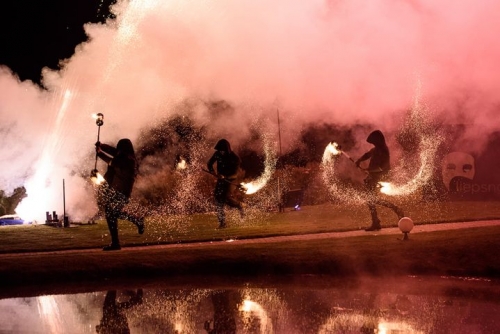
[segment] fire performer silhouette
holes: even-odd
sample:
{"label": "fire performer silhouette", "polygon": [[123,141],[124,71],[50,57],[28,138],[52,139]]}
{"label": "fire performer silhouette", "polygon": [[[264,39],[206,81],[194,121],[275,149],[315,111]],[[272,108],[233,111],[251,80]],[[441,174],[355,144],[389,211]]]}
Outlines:
{"label": "fire performer silhouette", "polygon": [[[225,228],[226,226],[224,206],[227,205],[238,209],[242,217],[244,216],[243,204],[234,198],[233,194],[237,187],[235,182],[241,163],[239,156],[235,152],[231,150],[230,143],[225,139],[220,139],[217,143],[214,148],[216,150],[207,163],[208,171],[218,177],[214,192],[214,197],[216,204],[217,217],[219,222],[219,228]],[[217,172],[215,172],[214,166],[215,162],[217,165]]]}
{"label": "fire performer silhouette", "polygon": [[128,220],[137,226],[139,234],[143,234],[145,229],[144,222],[144,217],[140,217],[123,211],[123,209],[129,201],[137,172],[137,166],[133,144],[129,139],[120,139],[117,144],[116,148],[112,146],[98,142],[95,143],[97,156],[108,164],[108,168],[104,176],[105,182],[99,185],[97,195],[98,204],[101,210],[105,213],[105,217],[107,222],[111,237],[111,244],[103,248],[104,251],[121,249],[118,234],[118,219],[124,219]]}
{"label": "fire performer silhouette", "polygon": [[368,175],[364,181],[368,195],[367,203],[371,216],[372,222],[371,226],[365,229],[367,231],[376,231],[381,229],[381,222],[377,214],[376,204],[387,207],[391,209],[397,214],[399,219],[404,217],[403,211],[395,205],[385,200],[378,198],[380,192],[378,190],[380,181],[383,181],[387,178],[390,171],[390,152],[385,140],[383,133],[379,130],[376,130],[369,134],[366,141],[375,146],[373,148],[361,156],[355,163],[359,168],[361,162],[370,159],[369,165],[367,171]]}
{"label": "fire performer silhouette", "polygon": [[121,302],[117,302],[117,290],[112,290],[107,292],[103,305],[103,315],[101,321],[96,327],[96,333],[103,334],[115,334],[119,333],[121,334],[130,333],[130,330],[127,317],[125,313],[125,310],[143,303],[143,293],[142,288],[136,291],[126,291],[130,298],[128,301]]}

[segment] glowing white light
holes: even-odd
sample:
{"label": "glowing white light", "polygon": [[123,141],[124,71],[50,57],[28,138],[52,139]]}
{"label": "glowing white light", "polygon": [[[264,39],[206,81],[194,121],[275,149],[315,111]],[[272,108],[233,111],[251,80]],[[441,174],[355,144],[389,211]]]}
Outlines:
{"label": "glowing white light", "polygon": [[253,194],[260,190],[260,189],[264,187],[267,182],[267,181],[262,182],[258,182],[256,181],[258,180],[247,183],[242,182],[240,185],[244,190],[246,195],[247,194]]}
{"label": "glowing white light", "polygon": [[392,184],[389,182],[378,182],[378,183],[380,186],[380,192],[385,194],[389,194],[394,193],[394,189]]}
{"label": "glowing white light", "polygon": [[265,186],[274,174],[276,162],[276,157],[274,152],[271,147],[271,142],[267,138],[267,136],[264,136],[265,165],[265,168],[263,174],[255,180],[247,183],[243,182],[239,184],[244,190],[245,194],[254,194]]}
{"label": "glowing white light", "polygon": [[422,331],[414,329],[411,325],[405,322],[391,322],[382,320],[378,325],[378,333],[385,334],[393,333],[398,332],[408,333],[419,334],[423,333]]}
{"label": "glowing white light", "polygon": [[257,306],[258,304],[250,300],[246,299],[246,301],[245,299],[239,309],[239,310],[243,312],[250,312],[253,310],[258,308]]}
{"label": "glowing white light", "polygon": [[34,221],[38,219],[42,220],[41,215],[48,210],[53,209],[50,203],[55,199],[46,195],[51,192],[50,188],[51,182],[56,165],[53,157],[57,156],[62,142],[59,138],[63,138],[62,131],[62,123],[67,109],[72,97],[72,92],[66,89],[62,97],[62,102],[58,112],[54,130],[50,132],[50,135],[44,147],[39,159],[34,166],[36,171],[32,177],[26,181],[24,185],[28,196],[16,207],[16,211],[24,220]]}
{"label": "glowing white light", "polygon": [[324,162],[332,160],[331,159],[332,154],[334,156],[341,154],[343,152],[339,149],[339,145],[335,142],[330,142],[326,147],[323,156],[323,160]]}
{"label": "glowing white light", "polygon": [[94,184],[98,185],[102,184],[105,180],[103,176],[98,172],[94,175],[96,176],[92,176],[91,179]]}
{"label": "glowing white light", "polygon": [[49,330],[47,331],[54,333],[61,332],[62,328],[61,327],[62,323],[60,315],[61,313],[57,302],[53,296],[41,296],[37,298],[38,304],[38,308],[40,316],[46,321],[46,325]]}
{"label": "glowing white light", "polygon": [[183,331],[184,325],[183,327],[182,323],[175,323],[174,325],[175,329],[175,333],[182,333]]}
{"label": "glowing white light", "polygon": [[186,159],[185,161],[182,157],[179,162],[177,164],[176,169],[178,170],[182,170],[187,168],[187,164]]}
{"label": "glowing white light", "polygon": [[239,312],[243,312],[243,318],[250,319],[254,317],[259,318],[261,327],[260,329],[260,333],[273,333],[272,324],[271,320],[267,314],[266,310],[258,303],[248,299],[245,299],[239,308]]}

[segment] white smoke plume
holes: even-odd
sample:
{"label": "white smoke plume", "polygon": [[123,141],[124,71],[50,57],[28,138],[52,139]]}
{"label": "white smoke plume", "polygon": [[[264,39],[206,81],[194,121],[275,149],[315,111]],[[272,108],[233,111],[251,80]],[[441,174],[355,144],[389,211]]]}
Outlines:
{"label": "white smoke plume", "polygon": [[196,111],[196,122],[210,124],[214,132],[238,141],[248,134],[246,125],[259,118],[275,119],[269,115],[279,108],[282,121],[284,150],[293,143],[301,128],[311,123],[328,122],[345,125],[368,122],[391,132],[401,124],[403,111],[412,106],[417,80],[421,85],[420,95],[432,111],[433,116],[451,124],[464,123],[469,125],[468,144],[477,148],[488,133],[495,130],[498,106],[500,45],[497,41],[499,2],[492,0],[435,1],[429,0],[314,0],[242,1],[222,0],[132,0],[119,2],[112,8],[118,18],[105,24],[88,24],[85,28],[90,40],[79,45],[71,58],[63,61],[61,71],[45,70],[42,77],[46,91],[29,82],[22,82],[6,67],[0,69],[1,167],[0,189],[8,191],[19,185],[26,185],[28,196],[20,206],[37,218],[46,211],[60,210],[63,178],[66,182],[67,204],[75,215],[85,216],[94,206],[89,186],[80,178],[93,168],[93,145],[96,139],[97,128],[90,115],[99,111],[105,115],[100,141],[113,143],[123,136],[136,140],[140,130],[171,114],[177,105],[186,99],[205,101],[227,101],[234,109],[230,115],[214,124],[209,109],[200,104]]}

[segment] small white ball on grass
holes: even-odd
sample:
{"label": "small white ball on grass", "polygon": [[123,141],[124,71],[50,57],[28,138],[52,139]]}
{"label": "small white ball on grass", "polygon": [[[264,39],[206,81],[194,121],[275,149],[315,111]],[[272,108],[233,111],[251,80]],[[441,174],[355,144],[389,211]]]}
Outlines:
{"label": "small white ball on grass", "polygon": [[408,240],[408,233],[413,229],[414,225],[413,220],[409,217],[404,217],[399,220],[398,225],[399,228],[404,235],[403,241],[404,240]]}

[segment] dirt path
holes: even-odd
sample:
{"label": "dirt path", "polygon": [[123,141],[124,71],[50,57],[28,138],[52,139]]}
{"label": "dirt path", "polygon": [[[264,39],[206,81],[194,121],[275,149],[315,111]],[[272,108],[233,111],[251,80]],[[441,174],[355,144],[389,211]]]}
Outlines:
{"label": "dirt path", "polygon": [[[229,242],[235,242],[243,244],[258,243],[264,243],[271,242],[320,239],[342,238],[351,237],[371,235],[373,236],[382,235],[399,235],[403,238],[403,235],[399,228],[395,227],[385,228],[379,231],[368,232],[361,230],[342,232],[332,232],[287,236],[266,237],[260,238],[235,240],[231,239],[225,241],[211,242],[209,243],[215,245],[220,243]],[[416,225],[409,234],[410,240],[412,234],[448,230],[492,226],[500,226],[500,220],[488,220],[486,221],[460,222],[450,223]],[[157,246],[160,247],[184,247],[190,244],[177,244],[175,245],[171,245]]]}

